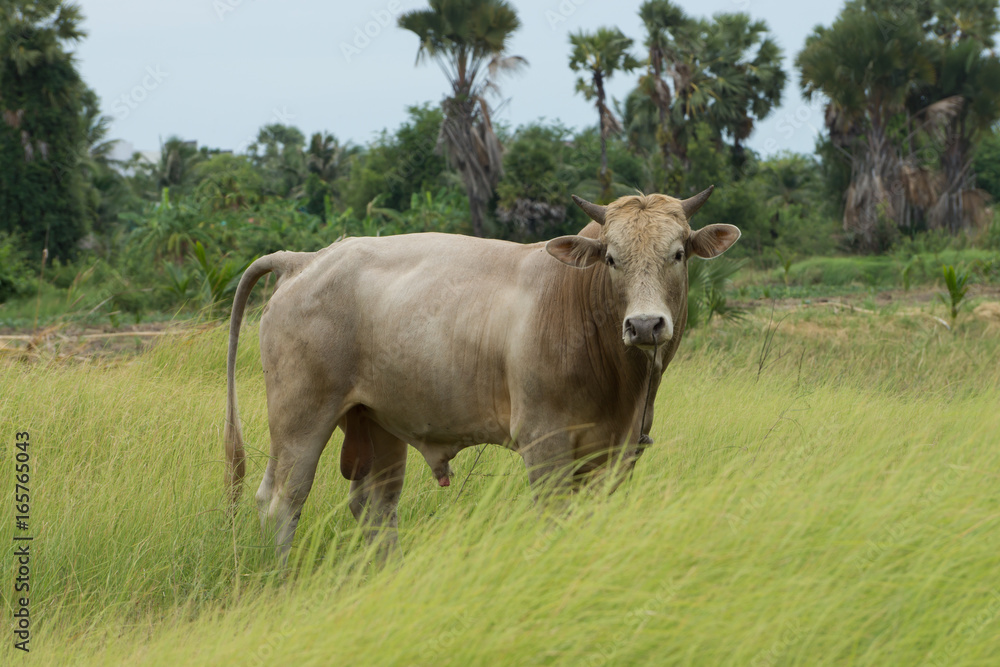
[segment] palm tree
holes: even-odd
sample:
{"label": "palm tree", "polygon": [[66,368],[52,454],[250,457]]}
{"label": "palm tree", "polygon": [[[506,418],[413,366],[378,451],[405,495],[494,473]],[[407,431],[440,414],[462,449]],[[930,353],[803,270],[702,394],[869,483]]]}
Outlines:
{"label": "palm tree", "polygon": [[792,205],[807,205],[817,200],[820,195],[818,178],[819,166],[814,157],[796,153],[786,152],[763,163],[760,173],[761,186],[766,206],[772,210],[780,210]]}
{"label": "palm tree", "polygon": [[99,233],[108,231],[117,219],[119,212],[127,206],[130,198],[128,186],[119,169],[123,164],[111,157],[119,140],[107,139],[112,118],[101,114],[98,96],[88,88],[83,92],[80,122],[82,129],[82,138],[77,150],[75,165],[83,176],[91,219],[92,231]]}
{"label": "palm tree", "polygon": [[[671,111],[674,99],[670,86],[665,77],[670,75],[676,86],[677,66],[682,58],[677,46],[692,26],[692,21],[684,14],[683,10],[668,0],[649,0],[641,5],[639,13],[647,32],[645,43],[648,50],[647,71],[640,79],[639,88],[645,92],[655,106],[659,117],[659,126],[656,132],[657,143],[660,148],[665,170],[669,173],[671,169],[671,154],[678,151],[669,128]],[[677,191],[669,186],[663,191]]]}
{"label": "palm tree", "polygon": [[732,141],[733,165],[738,171],[746,159],[742,143],[751,135],[757,121],[764,119],[779,104],[786,81],[786,74],[781,66],[783,57],[781,49],[769,35],[768,27],[765,21],[752,21],[747,13],[716,14],[714,24],[704,39],[703,63],[712,73],[711,90],[712,100],[708,108],[707,121],[719,133],[728,135]]}
{"label": "palm tree", "polygon": [[595,100],[599,118],[601,157],[599,178],[602,188],[601,198],[606,201],[611,199],[611,178],[607,163],[607,137],[622,132],[621,125],[607,105],[604,82],[619,71],[630,72],[641,65],[629,51],[634,41],[627,37],[617,28],[601,28],[593,33],[580,32],[570,35],[570,42],[573,47],[570,57],[570,67],[573,71],[586,73],[577,79],[576,90],[584,95],[587,100]]}
{"label": "palm tree", "polygon": [[807,99],[822,95],[829,99],[825,120],[833,143],[849,155],[852,169],[851,183],[845,195],[844,227],[863,249],[878,250],[880,227],[884,221],[897,223],[903,217],[905,206],[902,188],[894,188],[893,184],[900,181],[900,153],[890,136],[892,119],[904,110],[907,99],[916,86],[934,81],[935,73],[924,32],[914,17],[902,13],[886,39],[884,20],[852,3],[844,10],[831,27],[817,27],[807,39],[805,47],[795,61],[801,72],[800,86]]}
{"label": "palm tree", "polygon": [[1000,62],[993,52],[993,35],[1000,24],[996,0],[971,0],[967,2],[903,4],[900,0],[851,0],[831,28],[817,28],[798,58],[803,89],[807,96],[819,93],[828,98],[827,123],[832,143],[850,157],[852,172],[844,213],[844,229],[856,234],[863,248],[876,249],[875,237],[879,221],[914,230],[922,223],[955,231],[983,221],[987,195],[976,189],[971,157],[976,142],[1000,116]]}
{"label": "palm tree", "polygon": [[60,0],[2,0],[0,4],[0,166],[0,230],[20,234],[39,255],[46,244],[52,257],[67,259],[76,254],[79,241],[87,230],[88,196],[85,175],[79,165],[84,129],[80,120],[86,87],[79,75],[71,44],[85,38],[80,7]]}
{"label": "palm tree", "polygon": [[507,55],[509,38],[521,26],[515,10],[504,0],[429,0],[430,9],[409,11],[399,18],[399,26],[416,34],[420,41],[417,57],[418,64],[428,56],[436,61],[449,81],[452,93],[441,103],[444,114],[439,140],[451,165],[461,174],[468,195],[473,232],[477,237],[484,234],[485,209],[502,175],[502,149],[492,126],[490,108],[485,96],[489,92],[498,92],[497,79],[500,74],[515,70],[527,63],[522,57]]}
{"label": "palm tree", "polygon": [[297,198],[303,194],[303,185],[307,175],[305,155],[303,149],[306,139],[297,127],[273,123],[260,128],[255,142],[250,145],[248,152],[254,165],[261,170],[265,177],[265,188],[267,193],[283,197]]}
{"label": "palm tree", "polygon": [[690,170],[687,147],[699,123],[706,123],[715,135],[715,142],[721,148],[730,140],[733,166],[738,172],[745,159],[743,143],[750,135],[758,122],[770,114],[780,102],[787,76],[782,67],[782,54],[764,21],[752,21],[746,13],[719,14],[711,21],[690,18],[678,7],[668,0],[649,0],[640,7],[640,16],[646,28],[647,71],[640,81],[640,86],[659,109],[660,125],[657,135],[668,174],[673,170],[673,181],[666,188],[671,191],[678,191],[678,173]]}
{"label": "palm tree", "polygon": [[1000,61],[993,53],[984,51],[982,45],[973,39],[963,39],[954,43],[941,45],[936,64],[937,75],[935,84],[923,92],[923,96],[932,101],[953,99],[959,101],[954,113],[949,114],[944,129],[940,165],[943,178],[943,191],[928,212],[928,226],[932,228],[946,228],[952,232],[980,225],[984,222],[988,197],[985,192],[977,189],[975,174],[972,167],[976,143],[985,135],[1000,116]]}
{"label": "palm tree", "polygon": [[326,132],[312,134],[306,153],[306,166],[309,172],[317,174],[324,182],[331,183],[339,176],[344,169],[347,158],[357,152],[351,145],[341,145],[333,134]]}
{"label": "palm tree", "polygon": [[186,191],[193,186],[194,174],[194,168],[201,160],[195,141],[187,141],[175,136],[171,136],[161,144],[159,162],[155,170],[158,188],[171,188],[175,191]]}

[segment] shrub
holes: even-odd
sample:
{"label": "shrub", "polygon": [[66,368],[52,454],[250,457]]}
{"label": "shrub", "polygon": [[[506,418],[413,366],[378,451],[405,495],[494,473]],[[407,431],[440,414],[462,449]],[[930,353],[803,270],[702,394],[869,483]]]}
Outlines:
{"label": "shrub", "polygon": [[31,281],[28,276],[28,267],[24,254],[16,243],[14,237],[9,234],[0,232],[0,303],[25,294],[29,292]]}
{"label": "shrub", "polygon": [[731,286],[732,278],[746,262],[722,258],[709,261],[691,261],[688,266],[689,286],[688,297],[687,328],[693,328],[710,321],[715,314],[726,319],[741,319],[744,314],[743,309],[728,305],[727,292]]}
{"label": "shrub", "polygon": [[968,290],[969,273],[963,270],[957,270],[953,265],[944,265],[942,268],[942,274],[945,285],[948,291],[947,294],[939,293],[938,295],[941,300],[949,309],[950,318],[953,326],[957,317],[959,310]]}

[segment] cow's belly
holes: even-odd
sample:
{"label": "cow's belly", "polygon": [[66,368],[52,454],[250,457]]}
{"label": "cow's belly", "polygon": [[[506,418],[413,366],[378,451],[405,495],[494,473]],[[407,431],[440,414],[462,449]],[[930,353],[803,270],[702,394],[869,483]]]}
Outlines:
{"label": "cow's belly", "polygon": [[[366,405],[373,419],[394,435],[409,442],[472,445],[487,442],[503,444],[510,436],[510,404],[506,373],[508,342],[520,319],[517,309],[517,292],[512,280],[451,266],[447,272],[433,269],[426,260],[409,263],[385,251],[350,275],[330,276],[340,289],[327,291],[335,301],[349,283],[351,295],[346,309],[335,306],[322,317],[352,318],[351,335],[328,342],[333,353],[356,361],[347,403]],[[343,363],[331,360],[336,368]]]}
{"label": "cow's belly", "polygon": [[374,418],[388,431],[409,442],[473,445],[488,442],[500,444],[510,437],[510,401],[505,370],[505,352],[502,333],[482,333],[478,328],[454,326],[454,315],[440,315],[414,319],[401,328],[373,335],[363,354],[358,381],[353,389],[352,401],[366,405]]}

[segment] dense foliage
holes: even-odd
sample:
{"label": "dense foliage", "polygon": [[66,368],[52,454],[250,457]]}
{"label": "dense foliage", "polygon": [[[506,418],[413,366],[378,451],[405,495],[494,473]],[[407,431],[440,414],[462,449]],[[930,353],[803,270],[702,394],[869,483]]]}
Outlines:
{"label": "dense foliage", "polygon": [[[829,96],[828,135],[819,141],[814,155],[778,154],[763,158],[745,144],[757,125],[779,105],[788,75],[768,25],[740,12],[692,17],[667,0],[649,0],[639,9],[645,32],[629,37],[613,26],[568,36],[566,77],[578,76],[578,88],[597,109],[592,126],[577,130],[549,120],[514,128],[493,121],[490,101],[502,73],[528,64],[507,50],[521,19],[503,0],[433,0],[427,9],[403,14],[399,25],[419,38],[418,55],[438,61],[448,76],[451,89],[440,105],[411,105],[406,121],[363,146],[344,141],[328,130],[312,132],[281,124],[267,124],[244,152],[221,151],[170,135],[153,162],[137,154],[123,163],[111,159],[110,120],[80,78],[69,47],[84,36],[78,7],[64,2],[0,0],[0,302],[41,295],[40,303],[58,302],[63,311],[134,316],[216,306],[229,298],[240,269],[254,258],[279,249],[314,250],[347,235],[382,235],[431,230],[486,235],[528,243],[579,230],[588,220],[568,199],[571,192],[597,202],[640,191],[687,196],[713,183],[718,187],[700,217],[740,226],[744,238],[729,254],[759,270],[784,265],[786,279],[805,258],[861,249],[916,256],[908,249],[925,242],[957,248],[1000,245],[988,201],[1000,193],[1000,139],[990,128],[1000,114],[1000,67],[991,49],[997,1],[964,2],[954,16],[943,5],[851,0],[833,26],[817,28],[798,57],[805,93]],[[635,78],[635,88],[623,101],[609,98],[602,87],[610,75]]]}
{"label": "dense foliage", "polygon": [[825,118],[831,144],[849,163],[850,179],[842,199],[844,228],[852,245],[864,251],[883,251],[902,233],[912,234],[925,229],[948,229],[951,233],[985,226],[992,218],[987,208],[989,192],[976,186],[975,148],[1000,118],[1000,60],[993,50],[993,36],[998,24],[998,0],[914,3],[897,0],[850,0],[833,25],[816,27],[797,59],[803,91],[807,97],[824,96],[828,101]]}
{"label": "dense foliage", "polygon": [[75,254],[88,222],[88,151],[84,97],[87,91],[65,46],[85,36],[79,26],[81,19],[78,8],[56,0],[24,1],[3,0],[0,4],[0,213],[0,231],[21,234],[27,247],[40,251],[46,243],[53,256],[67,258]]}

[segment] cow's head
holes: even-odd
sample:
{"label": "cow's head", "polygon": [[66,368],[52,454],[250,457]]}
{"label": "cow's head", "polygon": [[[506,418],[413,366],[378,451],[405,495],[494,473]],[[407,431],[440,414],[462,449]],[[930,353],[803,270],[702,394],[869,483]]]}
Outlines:
{"label": "cow's head", "polygon": [[684,201],[660,194],[623,197],[606,206],[596,205],[574,196],[574,200],[591,218],[602,226],[598,240],[576,235],[559,237],[548,242],[545,248],[551,255],[568,265],[582,269],[600,262],[606,263],[623,311],[622,334],[626,345],[648,349],[668,342],[674,335],[675,318],[684,312],[687,296],[687,258],[693,254],[707,260],[716,257],[730,247],[741,235],[737,227],[726,224],[712,224],[692,232],[689,221],[711,195],[714,186]]}

